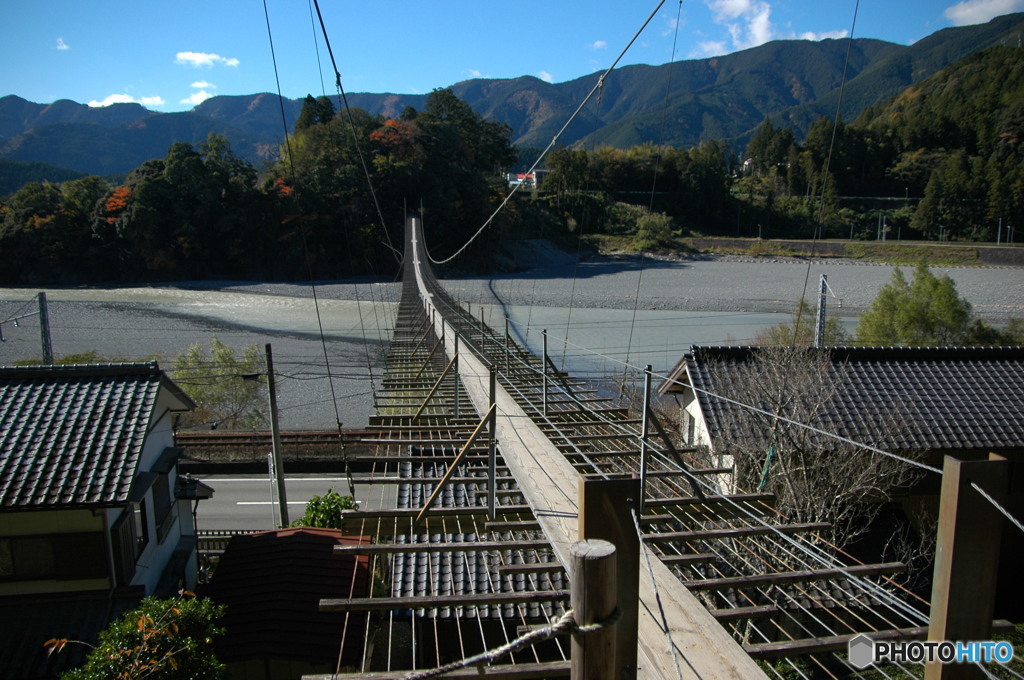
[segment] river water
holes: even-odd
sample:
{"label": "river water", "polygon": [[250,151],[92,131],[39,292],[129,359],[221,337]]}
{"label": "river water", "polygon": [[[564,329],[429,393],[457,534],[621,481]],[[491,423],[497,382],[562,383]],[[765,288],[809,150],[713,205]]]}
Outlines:
{"label": "river water", "polygon": [[[392,325],[400,286],[388,280],[317,284],[315,305],[309,284],[194,282],[145,287],[93,288],[0,289],[0,321],[5,342],[0,343],[0,365],[41,356],[38,316],[23,317],[16,326],[4,320],[35,310],[34,298],[39,289],[47,293],[53,348],[57,356],[94,351],[108,361],[157,359],[163,368],[195,342],[208,346],[212,335],[235,347],[271,343],[279,386],[282,428],[333,428],[337,417],[348,427],[363,427],[374,406],[371,375],[379,382],[383,353]],[[621,375],[627,362],[635,366],[651,365],[657,374],[669,370],[693,344],[733,344],[749,342],[759,330],[789,318],[797,298],[816,299],[819,277],[825,273],[832,294],[827,300],[829,310],[838,313],[848,329],[891,276],[892,267],[837,261],[709,259],[673,260],[602,258],[579,263],[554,260],[540,261],[525,272],[488,278],[456,278],[443,282],[453,295],[500,332],[508,316],[511,334],[539,354],[545,329],[553,361],[574,374],[595,377]],[[978,316],[999,326],[1012,317],[1024,318],[1024,268],[932,268],[936,274],[949,273]]]}

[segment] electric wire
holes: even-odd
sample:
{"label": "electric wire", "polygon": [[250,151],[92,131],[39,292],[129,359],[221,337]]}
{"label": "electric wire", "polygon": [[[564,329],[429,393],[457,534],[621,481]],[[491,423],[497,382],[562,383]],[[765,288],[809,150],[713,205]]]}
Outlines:
{"label": "electric wire", "polygon": [[[607,70],[598,78],[593,87],[548,144],[526,174],[534,173],[536,169],[547,154],[557,144],[558,140],[593,97],[597,93],[603,88],[605,78],[612,72],[631,47],[664,4],[665,0],[660,0],[655,8],[643,23]],[[448,257],[440,260],[434,258],[425,247],[425,252],[429,260],[436,265],[442,265],[452,261],[464,252],[489,225],[504,208],[521,185],[516,184],[491,215],[467,241],[464,245]]]}

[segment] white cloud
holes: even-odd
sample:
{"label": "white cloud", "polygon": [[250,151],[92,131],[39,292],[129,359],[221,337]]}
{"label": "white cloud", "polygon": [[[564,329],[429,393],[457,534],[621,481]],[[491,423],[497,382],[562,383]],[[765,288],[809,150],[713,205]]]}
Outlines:
{"label": "white cloud", "polygon": [[974,25],[987,22],[995,17],[1020,11],[1024,8],[1024,0],[965,0],[947,8],[943,15],[956,26]]}
{"label": "white cloud", "polygon": [[590,48],[596,50],[607,49],[608,45],[606,41],[602,40],[597,40],[590,45]]}
{"label": "white cloud", "polygon": [[665,26],[661,32],[662,37],[667,37],[671,35],[684,25],[686,23],[674,17],[671,17],[665,21]]}
{"label": "white cloud", "polygon": [[193,106],[197,106],[211,97],[216,96],[204,90],[201,90],[192,94],[179,102],[183,104],[189,104]]}
{"label": "white cloud", "polygon": [[712,10],[714,21],[726,27],[730,34],[735,49],[744,49],[760,45],[775,38],[776,34],[770,18],[772,9],[771,5],[763,0],[705,0],[708,7]]}
{"label": "white cloud", "polygon": [[[705,0],[706,4],[713,14],[714,21],[725,28],[729,33],[732,50],[756,47],[772,40],[783,39],[798,39],[818,41],[825,39],[836,39],[848,37],[848,30],[834,30],[817,32],[807,31],[798,34],[792,31],[779,31],[771,21],[772,5],[766,0]],[[691,56],[709,56],[727,53],[727,41],[706,41],[701,43]],[[1024,0],[966,0],[965,5],[969,2],[996,2],[1024,4]]]}
{"label": "white cloud", "polygon": [[200,89],[205,89],[207,88],[212,89],[216,89],[216,85],[213,84],[207,81],[195,81],[190,86],[191,88]]}
{"label": "white cloud", "polygon": [[724,41],[703,41],[698,44],[698,48],[690,53],[690,58],[700,58],[723,55],[728,53],[728,47]]}
{"label": "white cloud", "polygon": [[466,73],[468,74],[470,78],[483,78],[483,73],[476,69],[468,69]]}
{"label": "white cloud", "polygon": [[185,51],[177,53],[175,63],[189,65],[195,67],[202,67],[211,68],[216,64],[224,65],[234,67],[239,66],[239,60],[235,58],[225,58],[213,53],[205,53]]}
{"label": "white cloud", "polygon": [[847,30],[832,30],[834,31],[818,32],[805,32],[798,35],[798,39],[804,40],[819,41],[827,39],[840,39],[845,38],[849,35]]}
{"label": "white cloud", "polygon": [[70,46],[65,43],[62,37],[58,37],[56,44],[56,49],[62,51],[71,50]]}
{"label": "white cloud", "polygon": [[538,72],[537,77],[545,82],[550,83],[554,83],[554,77],[547,71],[542,70]]}
{"label": "white cloud", "polygon": [[88,102],[88,106],[93,107],[105,107],[113,104],[128,103],[137,103],[143,106],[163,106],[165,102],[162,97],[158,96],[136,98],[131,95],[125,94],[112,94],[101,100],[95,100]]}

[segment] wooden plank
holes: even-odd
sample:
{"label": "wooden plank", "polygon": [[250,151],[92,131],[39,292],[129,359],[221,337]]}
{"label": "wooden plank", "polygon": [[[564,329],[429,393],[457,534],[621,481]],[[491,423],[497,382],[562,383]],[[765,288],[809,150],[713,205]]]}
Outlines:
{"label": "wooden plank", "polygon": [[563,570],[562,565],[556,562],[549,562],[545,563],[515,564],[502,564],[495,567],[499,573],[549,573]]}
{"label": "wooden plank", "polygon": [[683,585],[692,590],[704,590],[734,588],[746,588],[797,583],[836,578],[875,576],[885,574],[898,573],[905,570],[904,563],[883,563],[881,564],[859,565],[842,568],[831,568],[811,570],[802,570],[745,576],[727,577],[683,581]]}
{"label": "wooden plank", "polygon": [[485,522],[485,529],[489,531],[515,531],[539,529],[539,523],[534,519],[529,520]]}
{"label": "wooden plank", "polygon": [[669,532],[653,534],[645,534],[644,539],[649,542],[672,541],[717,540],[768,534],[779,532],[786,534],[822,530],[830,527],[830,523],[806,523],[772,526],[760,526],[734,527],[722,529]]}
{"label": "wooden plank", "polygon": [[[677,666],[672,654],[665,654],[668,643],[662,621],[666,621],[672,647],[682,658],[683,680],[698,678],[725,678],[766,679],[765,674],[721,625],[715,621],[696,597],[680,585],[670,569],[656,559],[652,559],[651,571],[641,570],[637,680],[677,679]],[[497,437],[502,446],[502,453],[561,562],[566,563],[570,546],[578,539],[578,473],[505,389],[499,385],[497,392]],[[470,352],[460,353],[459,372],[477,414],[486,411],[489,405],[488,372],[482,362]],[[419,243],[418,223],[409,226],[411,242],[407,254],[409,264],[425,262]],[[427,285],[420,267],[412,267],[424,304],[434,310],[434,293]],[[445,347],[448,353],[454,345],[454,332],[439,314],[435,322],[435,333],[446,335]]]}
{"label": "wooden plank", "polygon": [[[775,495],[770,493],[748,493],[728,496],[716,495],[708,495],[704,498],[688,496],[652,499],[645,501],[645,507],[681,507],[704,506],[718,503],[727,505],[757,503],[772,504],[775,500]],[[713,511],[717,512],[717,508]]]}
{"label": "wooden plank", "polygon": [[363,611],[405,609],[435,609],[440,608],[486,606],[512,604],[531,604],[569,600],[571,591],[565,590],[538,591],[464,594],[441,594],[428,596],[406,597],[352,598],[347,599],[333,598],[321,598],[318,611],[326,612]]}
{"label": "wooden plank", "polygon": [[[353,522],[363,519],[370,519],[415,518],[420,509],[381,509],[370,511],[360,510],[342,511],[342,521]],[[471,506],[469,507],[437,508],[430,514],[434,517],[453,517],[487,515],[487,506]],[[528,513],[532,511],[529,505],[498,505],[498,511],[503,514],[516,513]]]}
{"label": "wooden plank", "polygon": [[[475,665],[465,668],[446,672],[443,678],[465,678],[495,680],[541,680],[547,678],[568,678],[570,673],[570,663],[568,660],[536,663],[523,663],[511,665]],[[341,678],[351,677],[360,680],[404,680],[415,671],[409,670],[398,670],[387,672],[367,672],[320,675],[302,675],[303,680],[337,680]]]}
{"label": "wooden plank", "polygon": [[403,544],[374,544],[334,545],[334,554],[388,554],[430,552],[474,552],[500,550],[547,550],[551,547],[546,540],[512,540],[508,541],[484,541],[413,543]]}
{"label": "wooden plank", "polygon": [[691,554],[673,555],[660,555],[659,558],[663,563],[669,566],[683,566],[706,563],[717,559],[717,555],[710,553],[689,553]]}
{"label": "wooden plank", "polygon": [[[744,650],[751,656],[758,659],[809,654],[836,651],[846,651],[850,640],[860,633],[822,637],[751,644],[744,645]],[[914,627],[871,632],[868,635],[874,640],[915,639],[923,639],[927,634],[927,627]]]}

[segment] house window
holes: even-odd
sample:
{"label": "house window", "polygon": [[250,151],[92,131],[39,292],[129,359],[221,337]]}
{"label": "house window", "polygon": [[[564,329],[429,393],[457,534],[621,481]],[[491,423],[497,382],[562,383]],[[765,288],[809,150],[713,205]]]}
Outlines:
{"label": "house window", "polygon": [[160,474],[152,487],[153,497],[153,510],[155,518],[157,531],[157,542],[162,543],[173,525],[176,518],[175,505],[171,497],[169,474]]}
{"label": "house window", "polygon": [[36,580],[74,580],[100,578],[107,576],[104,543],[102,533],[84,533],[6,537],[0,539],[0,579],[13,581]]}
{"label": "house window", "polygon": [[128,510],[131,514],[131,520],[134,543],[134,557],[137,558],[142,552],[148,542],[149,536],[146,503],[145,500],[138,503],[131,503]]}
{"label": "house window", "polygon": [[42,536],[20,536],[0,539],[0,576],[9,580],[29,580],[50,579],[55,577],[56,573],[53,547],[48,537]]}
{"label": "house window", "polygon": [[681,429],[684,435],[685,442],[690,445],[694,444],[695,434],[695,419],[687,410],[683,409],[681,412]]}

